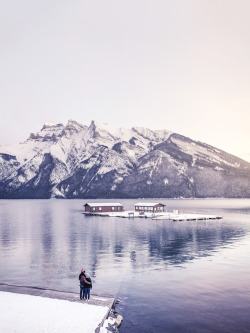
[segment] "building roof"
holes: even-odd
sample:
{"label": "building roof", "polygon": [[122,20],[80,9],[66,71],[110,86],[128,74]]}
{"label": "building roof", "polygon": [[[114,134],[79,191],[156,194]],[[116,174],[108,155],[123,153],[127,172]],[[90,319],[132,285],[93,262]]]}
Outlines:
{"label": "building roof", "polygon": [[124,206],[120,203],[94,203],[90,202],[92,203],[87,203],[83,206],[89,205],[91,207],[97,207],[101,206],[104,207],[119,206]]}
{"label": "building roof", "polygon": [[157,205],[159,205],[166,206],[166,205],[159,203],[153,203],[139,202],[141,203],[136,203],[135,206],[149,207],[153,207]]}

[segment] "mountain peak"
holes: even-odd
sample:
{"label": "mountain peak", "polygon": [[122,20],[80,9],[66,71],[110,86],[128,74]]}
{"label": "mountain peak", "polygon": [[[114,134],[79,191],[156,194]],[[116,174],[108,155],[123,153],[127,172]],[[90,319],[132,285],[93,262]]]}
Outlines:
{"label": "mountain peak", "polygon": [[76,121],[71,119],[69,119],[67,123],[66,127],[69,126],[78,127],[81,126],[79,127],[84,126],[82,125]]}
{"label": "mountain peak", "polygon": [[65,131],[69,132],[70,134],[77,133],[83,130],[86,130],[88,127],[77,122],[73,120],[68,120],[66,127],[65,126]]}
{"label": "mountain peak", "polygon": [[0,198],[42,198],[57,197],[74,198],[149,197],[167,197],[171,198],[180,197],[250,197],[250,164],[211,146],[197,142],[185,137],[166,130],[152,130],[141,127],[134,127],[130,129],[113,127],[108,124],[92,121],[89,127],[72,120],[68,120],[67,125],[45,123],[41,131],[37,133],[32,133],[26,142],[0,151]]}
{"label": "mountain peak", "polygon": [[41,131],[52,128],[64,127],[65,126],[61,123],[57,124],[54,124],[49,122],[45,122],[41,130]]}

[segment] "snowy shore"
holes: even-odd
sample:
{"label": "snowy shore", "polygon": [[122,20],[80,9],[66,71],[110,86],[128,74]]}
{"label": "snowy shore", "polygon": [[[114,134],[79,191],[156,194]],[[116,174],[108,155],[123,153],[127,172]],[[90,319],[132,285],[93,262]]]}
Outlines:
{"label": "snowy shore", "polygon": [[93,305],[88,302],[73,302],[66,300],[51,298],[8,292],[0,291],[0,332],[13,333],[21,333],[26,332],[39,333],[43,332],[56,333],[79,333],[91,333],[95,332],[106,317],[110,309],[106,306]]}

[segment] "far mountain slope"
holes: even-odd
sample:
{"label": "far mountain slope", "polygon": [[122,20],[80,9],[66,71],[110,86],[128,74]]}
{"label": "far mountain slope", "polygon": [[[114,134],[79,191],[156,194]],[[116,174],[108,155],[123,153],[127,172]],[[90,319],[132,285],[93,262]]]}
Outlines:
{"label": "far mountain slope", "polygon": [[53,197],[70,198],[115,198],[164,197],[175,198],[182,197],[191,198],[220,197],[233,198],[250,197],[250,164],[236,157],[209,145],[195,141],[183,136],[165,130],[159,131],[153,131],[145,128],[119,129],[93,121],[89,127],[70,120],[67,125],[60,124],[54,125],[46,124],[39,133],[31,134],[28,140],[23,143],[16,145],[0,147],[0,198],[49,198]]}

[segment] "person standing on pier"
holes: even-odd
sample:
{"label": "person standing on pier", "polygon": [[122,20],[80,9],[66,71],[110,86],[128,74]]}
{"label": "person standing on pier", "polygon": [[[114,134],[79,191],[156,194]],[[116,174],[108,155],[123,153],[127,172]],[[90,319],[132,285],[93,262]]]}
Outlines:
{"label": "person standing on pier", "polygon": [[90,277],[86,272],[85,274],[86,282],[84,282],[84,297],[88,302],[90,298],[90,289],[92,289],[92,282]]}
{"label": "person standing on pier", "polygon": [[80,288],[80,298],[81,300],[85,298],[84,297],[85,291],[84,293],[85,286],[87,286],[91,285],[91,282],[89,282],[86,280],[85,271],[86,270],[82,269],[80,275],[79,274]]}

